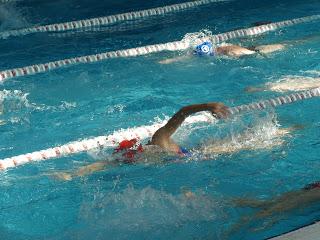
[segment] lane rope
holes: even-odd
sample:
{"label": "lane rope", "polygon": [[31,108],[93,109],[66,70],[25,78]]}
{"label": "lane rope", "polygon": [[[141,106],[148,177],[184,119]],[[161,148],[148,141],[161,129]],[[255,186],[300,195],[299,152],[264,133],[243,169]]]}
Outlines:
{"label": "lane rope", "polygon": [[102,61],[108,59],[123,57],[127,57],[140,56],[163,51],[173,51],[184,50],[190,47],[187,42],[177,41],[175,42],[167,42],[169,43],[151,45],[134,48],[122,50],[113,51],[90,55],[59,60],[42,64],[37,64],[20,68],[5,70],[0,72],[0,82],[10,78],[18,77],[37,74],[38,73],[47,72],[51,70],[67,66],[69,66],[81,63],[90,63]]}
{"label": "lane rope", "polygon": [[88,63],[99,62],[108,59],[123,57],[131,57],[140,56],[163,51],[176,51],[185,50],[189,48],[194,47],[201,42],[208,40],[212,41],[215,44],[229,40],[249,36],[253,36],[285,27],[292,26],[297,24],[304,23],[320,19],[320,15],[314,15],[305,17],[262,25],[261,26],[253,27],[231,31],[197,39],[193,41],[186,39],[179,41],[165,43],[145,46],[135,48],[113,51],[90,55],[71,58],[27,66],[23,67],[0,71],[0,83],[7,79],[31,75],[46,72],[63,67],[69,66],[81,63]]}
{"label": "lane rope", "polygon": [[26,35],[34,33],[47,32],[60,32],[74,30],[83,28],[105,26],[112,24],[115,24],[120,22],[136,20],[149,17],[159,16],[167,14],[186,10],[192,8],[198,7],[203,5],[207,5],[213,3],[224,2],[228,2],[233,0],[196,0],[198,1],[193,1],[160,7],[137,11],[125,13],[118,14],[102,17],[72,21],[68,22],[51,24],[20,29],[7,31],[0,33],[0,38],[7,38],[11,36],[17,36]]}
{"label": "lane rope", "polygon": [[0,0],[0,4],[4,4],[8,3],[22,1],[20,0]]}
{"label": "lane rope", "polygon": [[[137,138],[141,140],[152,137],[156,130],[163,126],[166,122],[164,122],[151,125],[119,130],[110,135],[97,137],[73,142],[63,145],[43,150],[7,158],[0,160],[0,170],[4,170],[35,161],[41,161],[61,157],[104,147],[115,147],[120,142],[127,139]],[[262,110],[271,107],[275,107],[292,103],[320,96],[320,88],[314,88],[314,89],[282,96],[261,101],[229,108],[230,113],[231,115],[254,110]],[[206,122],[211,123],[215,122],[215,118],[211,114],[204,112],[197,115],[191,116],[186,119],[184,124],[191,124],[201,122]]]}

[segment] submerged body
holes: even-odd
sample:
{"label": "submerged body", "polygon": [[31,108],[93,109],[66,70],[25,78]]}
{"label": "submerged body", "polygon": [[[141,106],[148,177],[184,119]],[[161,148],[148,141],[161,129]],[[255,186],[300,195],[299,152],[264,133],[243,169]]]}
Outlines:
{"label": "submerged body", "polygon": [[266,226],[270,227],[283,217],[284,214],[287,214],[295,210],[308,207],[309,206],[320,201],[320,182],[315,182],[305,186],[305,187],[301,189],[288,192],[281,195],[268,200],[261,200],[244,198],[240,198],[232,201],[237,207],[245,207],[261,209],[259,211],[249,216],[246,216],[240,219],[239,223],[233,227],[232,231],[236,231],[248,224],[255,222],[259,220],[269,220],[268,225]]}
{"label": "submerged body", "polygon": [[319,88],[320,86],[320,77],[315,77],[295,76],[286,76],[275,82],[270,82],[261,87],[249,87],[245,90],[249,92],[266,91],[264,90],[277,92],[298,91],[302,91],[309,90],[315,88]]}

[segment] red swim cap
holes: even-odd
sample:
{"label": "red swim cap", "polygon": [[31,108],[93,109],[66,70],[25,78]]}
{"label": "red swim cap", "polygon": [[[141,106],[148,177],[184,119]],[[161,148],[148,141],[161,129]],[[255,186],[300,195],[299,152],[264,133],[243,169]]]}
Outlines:
{"label": "red swim cap", "polygon": [[118,147],[116,149],[115,147],[115,152],[119,152],[119,151],[132,148],[137,142],[137,139],[133,138],[135,139],[128,140],[124,140],[120,142]]}
{"label": "red swim cap", "polygon": [[131,163],[135,162],[134,157],[137,152],[142,153],[144,150],[141,144],[137,145],[138,139],[134,138],[135,139],[128,140],[124,140],[120,142],[118,147],[116,149],[115,147],[114,153],[123,152],[122,155],[125,159],[124,163]]}

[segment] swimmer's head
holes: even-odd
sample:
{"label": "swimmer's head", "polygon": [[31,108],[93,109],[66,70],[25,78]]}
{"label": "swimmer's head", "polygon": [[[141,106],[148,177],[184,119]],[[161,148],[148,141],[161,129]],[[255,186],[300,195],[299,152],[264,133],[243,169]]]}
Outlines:
{"label": "swimmer's head", "polygon": [[117,152],[124,150],[129,149],[130,149],[134,147],[138,140],[134,138],[135,139],[128,140],[124,140],[120,142],[118,147],[114,149],[116,153]]}
{"label": "swimmer's head", "polygon": [[135,158],[135,154],[144,152],[144,150],[141,143],[139,143],[138,139],[134,138],[130,140],[124,140],[120,142],[118,147],[114,149],[114,151],[113,153],[115,154],[120,152],[122,156],[125,159],[122,159],[124,163],[134,163],[135,161],[134,156]]}
{"label": "swimmer's head", "polygon": [[195,54],[199,55],[200,56],[208,55],[210,56],[214,56],[214,49],[212,43],[208,41],[207,41],[205,42],[204,42],[196,46],[195,50]]}

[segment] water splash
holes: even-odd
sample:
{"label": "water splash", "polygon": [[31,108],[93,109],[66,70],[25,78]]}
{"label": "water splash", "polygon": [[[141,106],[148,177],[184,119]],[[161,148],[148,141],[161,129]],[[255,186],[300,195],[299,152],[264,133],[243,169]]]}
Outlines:
{"label": "water splash", "polygon": [[123,111],[126,106],[122,104],[116,104],[112,106],[109,106],[107,109],[107,113],[110,114],[123,112]]}
{"label": "water splash", "polygon": [[305,71],[301,71],[303,72],[311,75],[320,76],[320,70],[307,70]]}
{"label": "water splash", "polygon": [[200,44],[206,39],[209,41],[213,34],[212,35],[212,31],[205,29],[202,30],[198,32],[190,33],[185,34],[185,35],[182,40],[183,41],[188,43],[192,46],[196,46]]}
{"label": "water splash", "polygon": [[82,221],[88,222],[93,228],[105,231],[137,231],[142,232],[165,227],[178,226],[189,221],[212,221],[216,216],[217,203],[213,198],[202,192],[190,193],[183,193],[176,195],[160,190],[158,190],[148,187],[141,189],[137,189],[132,186],[128,186],[127,188],[119,192],[115,192],[103,193],[99,192],[95,194],[92,201],[83,203],[80,212],[80,217]]}
{"label": "water splash", "polygon": [[29,24],[23,15],[22,10],[17,8],[14,3],[12,3],[4,5],[0,5],[0,31],[4,31],[18,28],[25,27]]}
{"label": "water splash", "polygon": [[23,93],[22,91],[18,90],[9,90],[3,89],[5,90],[0,91],[0,114],[3,114],[7,112],[17,111],[18,110],[25,107],[30,107],[30,104],[27,98],[27,95],[28,97],[29,93]]}
{"label": "water splash", "polygon": [[[284,136],[289,135],[290,131],[294,129],[290,128],[280,128],[280,124],[278,123],[275,114],[268,114],[267,116],[262,118],[256,117],[253,123],[240,132],[231,128],[228,136],[220,139],[208,141],[206,143],[200,150],[201,154],[209,155],[210,156],[220,154],[230,154],[244,150],[270,149],[270,148],[281,145],[285,142]],[[234,121],[239,121],[238,119]]]}
{"label": "water splash", "polygon": [[0,125],[3,125],[7,122],[14,123],[19,123],[22,121],[28,121],[28,114],[32,111],[64,111],[72,108],[76,108],[77,104],[73,102],[69,102],[61,101],[61,104],[57,106],[49,106],[42,104],[33,103],[28,100],[29,93],[25,93],[20,90],[9,90],[3,89],[5,90],[0,91],[0,116],[4,117],[0,121]]}

